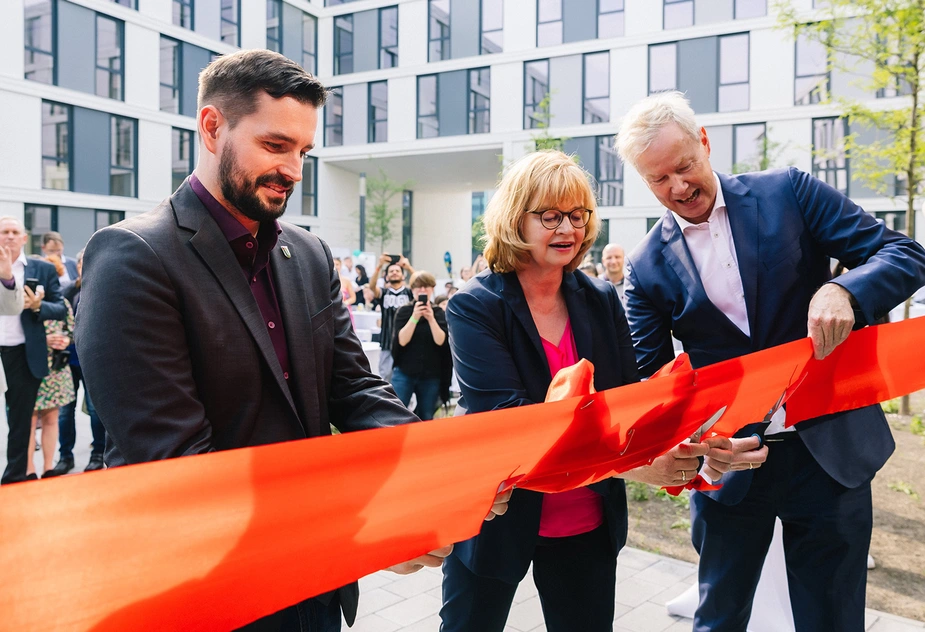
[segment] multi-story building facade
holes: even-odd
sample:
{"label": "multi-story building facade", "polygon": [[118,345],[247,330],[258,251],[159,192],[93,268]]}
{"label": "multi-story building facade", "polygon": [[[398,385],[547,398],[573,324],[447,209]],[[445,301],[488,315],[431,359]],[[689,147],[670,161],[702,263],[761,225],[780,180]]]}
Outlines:
{"label": "multi-story building facade", "polygon": [[[408,189],[394,201],[402,209],[387,243],[365,243],[366,250],[403,251],[419,267],[442,272],[445,251],[450,253],[457,269],[472,260],[472,221],[482,212],[503,164],[531,150],[537,137],[559,137],[598,181],[601,216],[607,220],[603,239],[633,247],[663,212],[636,173],[624,167],[611,147],[620,118],[633,103],[652,92],[677,88],[687,94],[711,138],[713,167],[722,171],[753,169],[765,153],[774,166],[795,165],[832,183],[894,227],[904,229],[903,201],[877,195],[855,178],[839,141],[848,130],[834,106],[819,103],[824,93],[889,101],[895,93],[863,95],[846,74],[828,70],[820,47],[779,30],[769,0],[227,0],[7,0],[0,9],[0,214],[22,217],[35,236],[53,228],[63,233],[71,255],[100,227],[154,207],[190,173],[196,160],[196,96],[198,72],[215,56],[241,48],[265,47],[280,51],[320,77],[332,90],[317,132],[317,148],[306,160],[302,180],[291,198],[285,218],[323,236],[336,250],[351,251],[358,247],[361,174],[385,174]],[[794,0],[811,20],[814,0]]]}

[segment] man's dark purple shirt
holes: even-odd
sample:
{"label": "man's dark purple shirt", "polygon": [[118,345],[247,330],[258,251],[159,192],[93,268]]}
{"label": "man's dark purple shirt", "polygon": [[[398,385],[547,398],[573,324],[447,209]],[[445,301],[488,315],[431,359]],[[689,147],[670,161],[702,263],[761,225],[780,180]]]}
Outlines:
{"label": "man's dark purple shirt", "polygon": [[284,376],[288,381],[290,369],[287,344],[279,304],[273,283],[269,259],[270,253],[276,246],[281,229],[278,222],[261,222],[256,238],[215,199],[198,179],[194,173],[190,178],[190,186],[218,225],[229,244],[240,265],[259,308]]}

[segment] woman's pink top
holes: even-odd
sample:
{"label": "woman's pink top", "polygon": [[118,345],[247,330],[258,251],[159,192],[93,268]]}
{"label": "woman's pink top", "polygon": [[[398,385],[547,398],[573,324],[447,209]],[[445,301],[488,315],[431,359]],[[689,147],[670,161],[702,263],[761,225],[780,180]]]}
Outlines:
{"label": "woman's pink top", "polygon": [[[544,494],[539,532],[540,537],[564,537],[582,534],[592,531],[604,522],[602,496],[587,488],[583,487],[578,489],[559,493]],[[568,320],[563,335],[558,346],[544,339],[542,343],[548,361],[551,376],[554,377],[561,369],[576,364],[579,359],[570,323]]]}

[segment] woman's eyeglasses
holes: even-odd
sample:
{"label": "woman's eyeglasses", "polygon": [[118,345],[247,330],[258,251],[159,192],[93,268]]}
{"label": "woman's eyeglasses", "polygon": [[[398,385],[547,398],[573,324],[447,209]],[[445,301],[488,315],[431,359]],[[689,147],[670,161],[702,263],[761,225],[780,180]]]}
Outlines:
{"label": "woman's eyeglasses", "polygon": [[573,227],[577,229],[585,227],[590,220],[592,211],[588,209],[577,209],[567,212],[554,209],[541,210],[527,211],[531,214],[539,215],[542,225],[549,230],[555,230],[560,226],[564,218],[567,217]]}

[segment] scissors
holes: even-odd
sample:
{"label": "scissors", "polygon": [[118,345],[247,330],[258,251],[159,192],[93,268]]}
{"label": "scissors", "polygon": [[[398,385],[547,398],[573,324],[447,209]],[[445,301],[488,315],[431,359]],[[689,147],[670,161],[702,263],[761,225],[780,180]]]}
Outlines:
{"label": "scissors", "polygon": [[724,406],[719,409],[705,422],[695,431],[691,437],[691,441],[694,443],[699,443],[704,433],[714,426],[726,411],[727,407]]}

